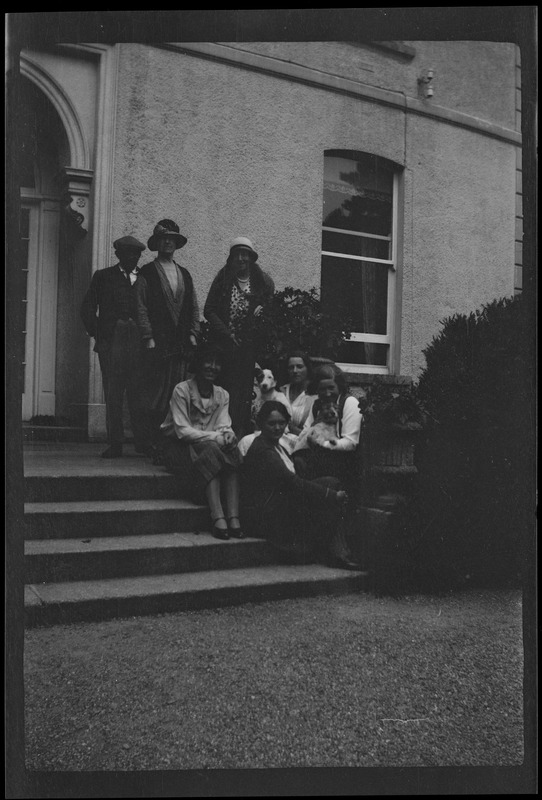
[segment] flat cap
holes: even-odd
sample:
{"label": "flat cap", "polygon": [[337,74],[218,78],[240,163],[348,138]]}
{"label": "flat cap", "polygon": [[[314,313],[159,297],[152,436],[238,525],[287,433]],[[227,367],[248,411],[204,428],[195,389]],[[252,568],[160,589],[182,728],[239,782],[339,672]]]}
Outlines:
{"label": "flat cap", "polygon": [[125,247],[129,247],[136,248],[142,251],[145,250],[145,245],[132,236],[125,236],[120,238],[113,242],[114,249]]}

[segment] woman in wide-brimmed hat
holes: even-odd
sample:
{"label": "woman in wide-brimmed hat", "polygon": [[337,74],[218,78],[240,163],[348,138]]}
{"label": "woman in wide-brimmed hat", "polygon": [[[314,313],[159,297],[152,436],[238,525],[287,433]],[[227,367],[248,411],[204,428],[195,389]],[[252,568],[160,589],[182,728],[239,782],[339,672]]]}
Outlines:
{"label": "woman in wide-brimmed hat", "polygon": [[224,351],[225,359],[221,382],[230,395],[230,413],[234,430],[239,438],[250,431],[250,418],[256,353],[252,329],[254,320],[271,300],[274,292],[274,284],[270,276],[261,269],[257,263],[258,255],[250,239],[242,236],[233,239],[225,266],[219,271],[210,288],[204,309],[204,315],[210,324],[212,340]]}
{"label": "woman in wide-brimmed hat", "polygon": [[148,243],[149,250],[158,252],[155,259],[140,268],[137,297],[138,311],[138,323],[145,350],[143,373],[142,400],[147,418],[147,447],[150,454],[156,455],[160,425],[167,413],[173,388],[187,376],[187,366],[196,345],[199,331],[199,311],[195,289],[189,271],[174,260],[174,253],[186,244],[187,238],[180,233],[178,225],[170,219],[163,219],[156,225]]}

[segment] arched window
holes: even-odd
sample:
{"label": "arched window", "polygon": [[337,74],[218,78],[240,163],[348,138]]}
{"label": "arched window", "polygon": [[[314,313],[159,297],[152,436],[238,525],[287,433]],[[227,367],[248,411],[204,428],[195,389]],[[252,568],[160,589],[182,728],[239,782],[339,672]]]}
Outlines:
{"label": "arched window", "polygon": [[337,359],[344,370],[388,374],[393,371],[395,292],[397,257],[396,249],[398,170],[391,162],[371,154],[351,151],[327,150],[324,159],[323,219],[322,234],[321,289],[322,303],[341,312],[345,320],[350,320],[352,333],[350,340],[341,346]]}

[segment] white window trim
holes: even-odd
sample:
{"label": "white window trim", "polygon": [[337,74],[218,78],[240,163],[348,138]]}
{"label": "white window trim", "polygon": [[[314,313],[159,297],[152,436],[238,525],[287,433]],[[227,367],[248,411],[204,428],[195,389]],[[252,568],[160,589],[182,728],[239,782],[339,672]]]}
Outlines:
{"label": "white window trim", "polygon": [[382,264],[386,265],[389,271],[388,280],[387,314],[387,334],[383,335],[356,332],[352,332],[349,341],[384,344],[388,347],[387,362],[386,366],[341,362],[337,362],[337,366],[345,372],[386,375],[391,374],[395,358],[396,328],[395,310],[396,302],[396,280],[398,252],[397,248],[398,224],[399,172],[393,172],[392,218],[392,230],[391,237],[322,226],[321,230],[389,241],[391,240],[391,260],[386,260],[345,254],[322,250],[320,255]]}
{"label": "white window trim", "polygon": [[326,251],[322,250],[321,254],[343,259],[364,261],[373,263],[379,263],[386,264],[394,270],[395,269],[393,260],[387,260],[381,259],[374,257],[366,257],[334,252],[332,251]]}
{"label": "white window trim", "polygon": [[334,228],[335,227],[322,226],[322,230],[332,232],[344,233],[350,235],[366,238],[372,238],[381,240],[390,241],[392,236],[386,236],[344,229]]}

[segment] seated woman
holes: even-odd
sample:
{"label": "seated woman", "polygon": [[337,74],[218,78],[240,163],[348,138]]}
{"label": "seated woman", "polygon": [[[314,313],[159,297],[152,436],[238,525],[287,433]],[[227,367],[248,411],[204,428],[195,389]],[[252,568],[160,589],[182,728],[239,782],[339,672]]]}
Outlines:
{"label": "seated woman", "polygon": [[310,360],[306,354],[300,351],[292,351],[286,359],[286,366],[289,382],[280,388],[289,400],[292,410],[292,416],[288,428],[289,432],[296,435],[300,434],[311,409],[315,397],[307,391],[312,381],[312,366]]}
{"label": "seated woman", "polygon": [[[317,395],[294,449],[293,457],[297,472],[310,480],[323,475],[336,477],[348,493],[352,503],[356,503],[359,490],[357,472],[357,450],[359,443],[362,418],[357,399],[349,393],[348,386],[344,375],[338,368],[331,365],[323,365],[316,373],[312,387]],[[337,407],[336,437],[332,446],[324,447],[311,441],[308,435],[317,418],[322,405],[331,403]]]}
{"label": "seated woman", "polygon": [[[207,501],[213,522],[212,534],[219,539],[244,538],[239,521],[239,482],[238,469],[240,461],[236,437],[232,429],[228,406],[229,398],[225,389],[215,385],[221,370],[221,351],[213,347],[203,346],[196,354],[193,365],[194,378],[178,383],[173,392],[168,413],[161,426],[164,463],[167,469],[188,479],[192,498],[197,502]],[[225,494],[226,516],[221,503],[221,487]]]}
{"label": "seated woman", "polygon": [[[308,386],[312,380],[312,367],[309,357],[301,351],[293,351],[286,357],[286,368],[290,382],[280,387],[280,391],[286,396],[290,405],[291,417],[288,427],[281,439],[281,443],[291,456],[297,442],[297,437],[301,432],[316,396],[308,393]],[[241,438],[238,446],[243,458],[260,431],[256,431]]]}
{"label": "seated woman", "polygon": [[290,420],[289,412],[280,401],[266,401],[260,410],[257,418],[262,433],[255,438],[245,457],[242,470],[241,515],[244,530],[250,535],[267,539],[279,550],[297,560],[304,561],[323,558],[328,564],[348,569],[361,569],[352,559],[347,546],[341,522],[342,511],[348,497],[335,477],[323,477],[310,481],[297,476],[292,460],[279,442]]}

